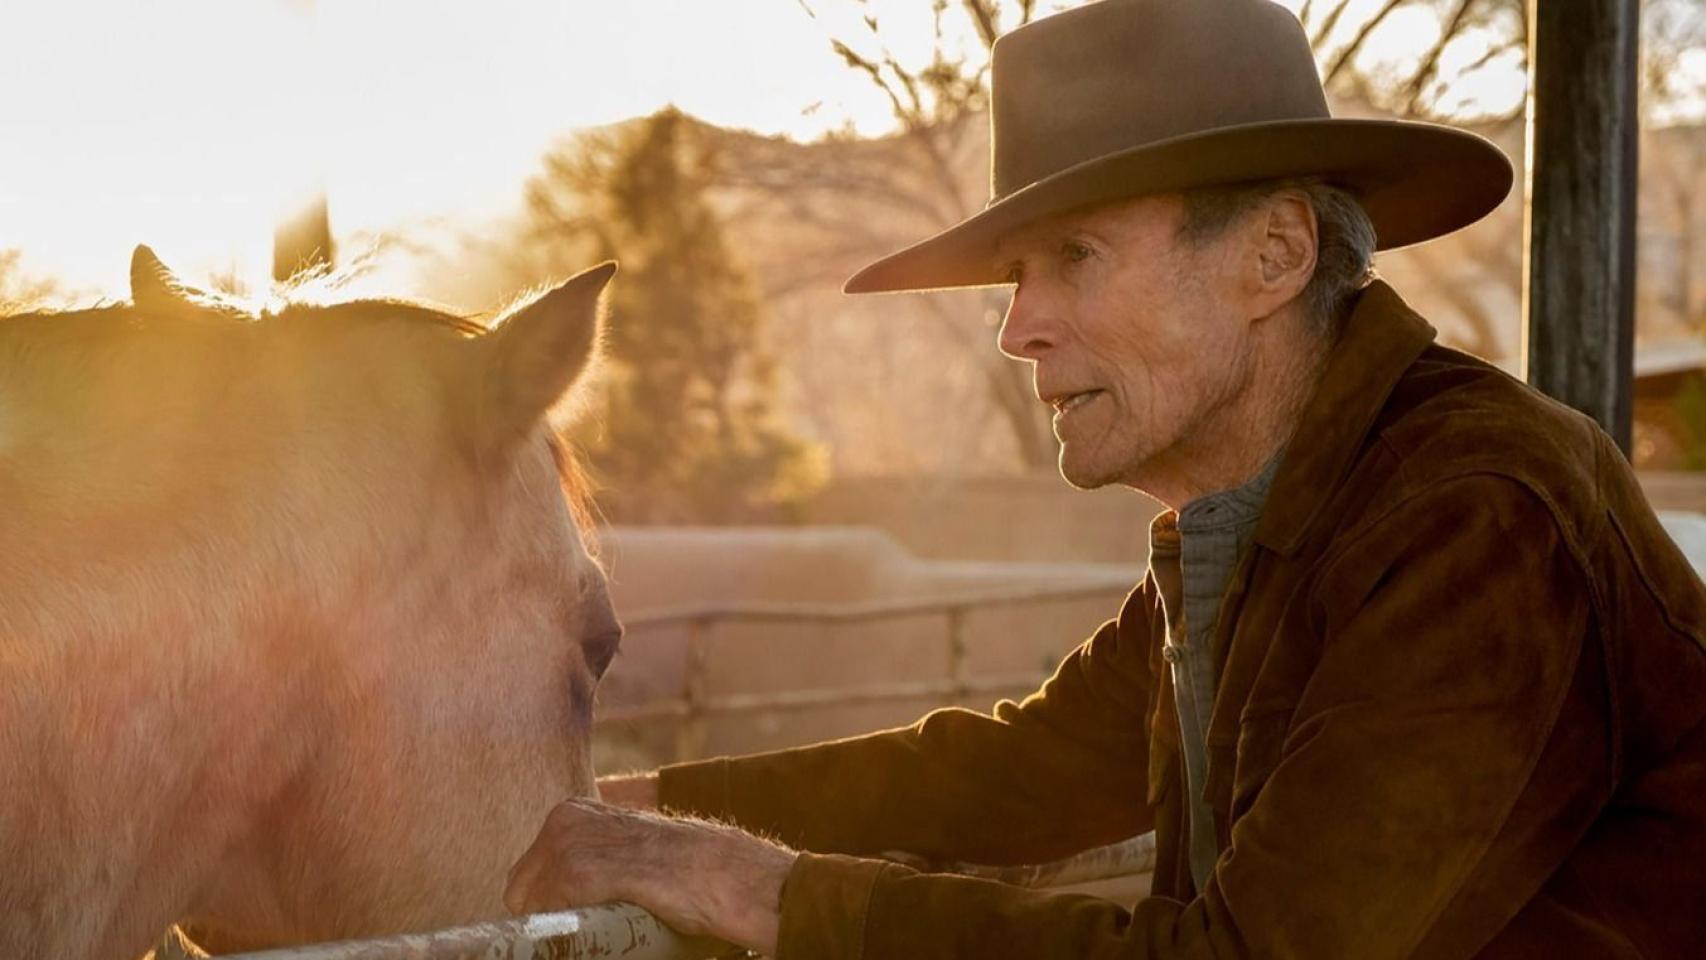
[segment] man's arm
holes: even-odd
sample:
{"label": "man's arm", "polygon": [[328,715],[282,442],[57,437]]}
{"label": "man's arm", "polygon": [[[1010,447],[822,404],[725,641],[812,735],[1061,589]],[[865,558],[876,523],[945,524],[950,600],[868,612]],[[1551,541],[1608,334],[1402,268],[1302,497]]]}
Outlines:
{"label": "man's arm", "polygon": [[[725,820],[793,846],[816,851],[863,854],[903,851],[937,859],[993,863],[1042,862],[1148,831],[1152,825],[1146,795],[1149,713],[1151,709],[1150,642],[1154,600],[1146,585],[1133,594],[1118,620],[1103,625],[1092,638],[1069,655],[1039,691],[1018,704],[1003,700],[990,715],[955,708],[935,711],[913,726],[851,739],[765,754],[664,767],[657,776],[656,803],[661,809]],[[644,783],[613,784],[612,802],[646,798]]]}
{"label": "man's arm", "polygon": [[1323,576],[1321,662],[1297,707],[1276,765],[1236,826],[1205,893],[1190,904],[1150,898],[1131,911],[1089,898],[1044,894],[848,857],[799,856],[784,887],[776,957],[780,960],[878,957],[955,958],[1320,956],[1369,958],[1472,957],[1539,890],[1592,820],[1609,779],[1598,646],[1587,583],[1545,506],[1510,480],[1475,478],[1441,485],[1377,524]]}
{"label": "man's arm", "polygon": [[[1602,667],[1586,580],[1548,512],[1525,488],[1493,477],[1443,483],[1388,516],[1331,563],[1315,601],[1323,616],[1320,664],[1297,705],[1276,763],[1249,803],[1203,894],[1189,904],[1151,897],[1130,910],[1090,897],[1041,893],[847,856],[796,855],[782,876],[780,853],[761,839],[730,834],[717,858],[679,857],[627,894],[669,922],[708,923],[704,931],[753,946],[781,960],[880,958],[1228,958],[1272,956],[1468,958],[1475,955],[1536,893],[1593,821],[1610,781]],[[726,923],[717,912],[739,890],[748,898]],[[597,835],[609,820],[582,825],[581,836]]]}

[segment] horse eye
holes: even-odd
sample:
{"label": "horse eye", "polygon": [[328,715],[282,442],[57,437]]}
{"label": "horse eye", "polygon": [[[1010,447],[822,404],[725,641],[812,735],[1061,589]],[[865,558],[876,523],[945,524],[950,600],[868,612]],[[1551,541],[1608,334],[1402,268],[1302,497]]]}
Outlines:
{"label": "horse eye", "polygon": [[583,644],[583,651],[590,670],[595,679],[600,679],[608,669],[619,650],[623,634],[622,627],[618,626],[613,630],[606,631],[588,638]]}

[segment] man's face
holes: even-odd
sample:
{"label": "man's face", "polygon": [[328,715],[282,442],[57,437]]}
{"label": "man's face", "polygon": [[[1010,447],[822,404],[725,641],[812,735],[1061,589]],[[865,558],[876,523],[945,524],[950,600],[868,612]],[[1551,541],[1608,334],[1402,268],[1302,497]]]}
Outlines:
{"label": "man's face", "polygon": [[1001,330],[999,345],[1006,354],[1033,363],[1036,395],[1054,408],[1053,429],[1061,445],[1060,471],[1071,484],[1086,489],[1117,482],[1148,490],[1146,480],[1188,458],[1187,447],[1215,428],[1215,419],[1250,377],[1249,326],[1238,305],[1241,238],[1237,225],[1199,247],[1176,239],[1185,209],[1179,196],[1151,196],[1052,218],[1016,232],[1000,245],[1001,262],[1018,284]]}

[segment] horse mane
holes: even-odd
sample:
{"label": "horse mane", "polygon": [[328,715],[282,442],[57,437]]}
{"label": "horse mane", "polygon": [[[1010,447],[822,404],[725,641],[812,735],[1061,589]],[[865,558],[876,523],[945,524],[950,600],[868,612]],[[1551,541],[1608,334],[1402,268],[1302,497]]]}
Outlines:
{"label": "horse mane", "polygon": [[[459,314],[420,302],[385,298],[368,298],[332,303],[321,303],[313,296],[334,288],[311,277],[309,281],[283,284],[270,304],[256,308],[234,297],[196,291],[197,301],[181,312],[159,311],[142,312],[131,303],[103,303],[83,308],[34,310],[0,315],[0,358],[54,349],[95,350],[125,334],[134,334],[144,317],[149,325],[263,324],[292,325],[306,321],[348,325],[394,321],[442,328],[470,340],[491,334],[491,328],[481,316]],[[598,521],[590,478],[578,454],[556,429],[547,429],[547,441],[571,515],[589,551],[595,548],[594,534]]]}

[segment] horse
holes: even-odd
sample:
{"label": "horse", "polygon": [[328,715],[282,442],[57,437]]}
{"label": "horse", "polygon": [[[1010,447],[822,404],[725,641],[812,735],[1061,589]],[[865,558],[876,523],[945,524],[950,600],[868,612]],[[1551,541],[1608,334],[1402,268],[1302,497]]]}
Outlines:
{"label": "horse", "polygon": [[291,296],[257,310],[183,284],[144,246],[131,262],[132,302],[0,318],[0,864],[0,957],[132,958],[144,953],[170,923],[184,921],[230,945],[281,945],[427,929],[501,915],[505,873],[556,801],[595,793],[589,746],[593,691],[621,636],[591,539],[584,479],[545,416],[581,380],[596,354],[603,291],[616,264],[586,270],[485,325],[401,300],[316,304]]}

